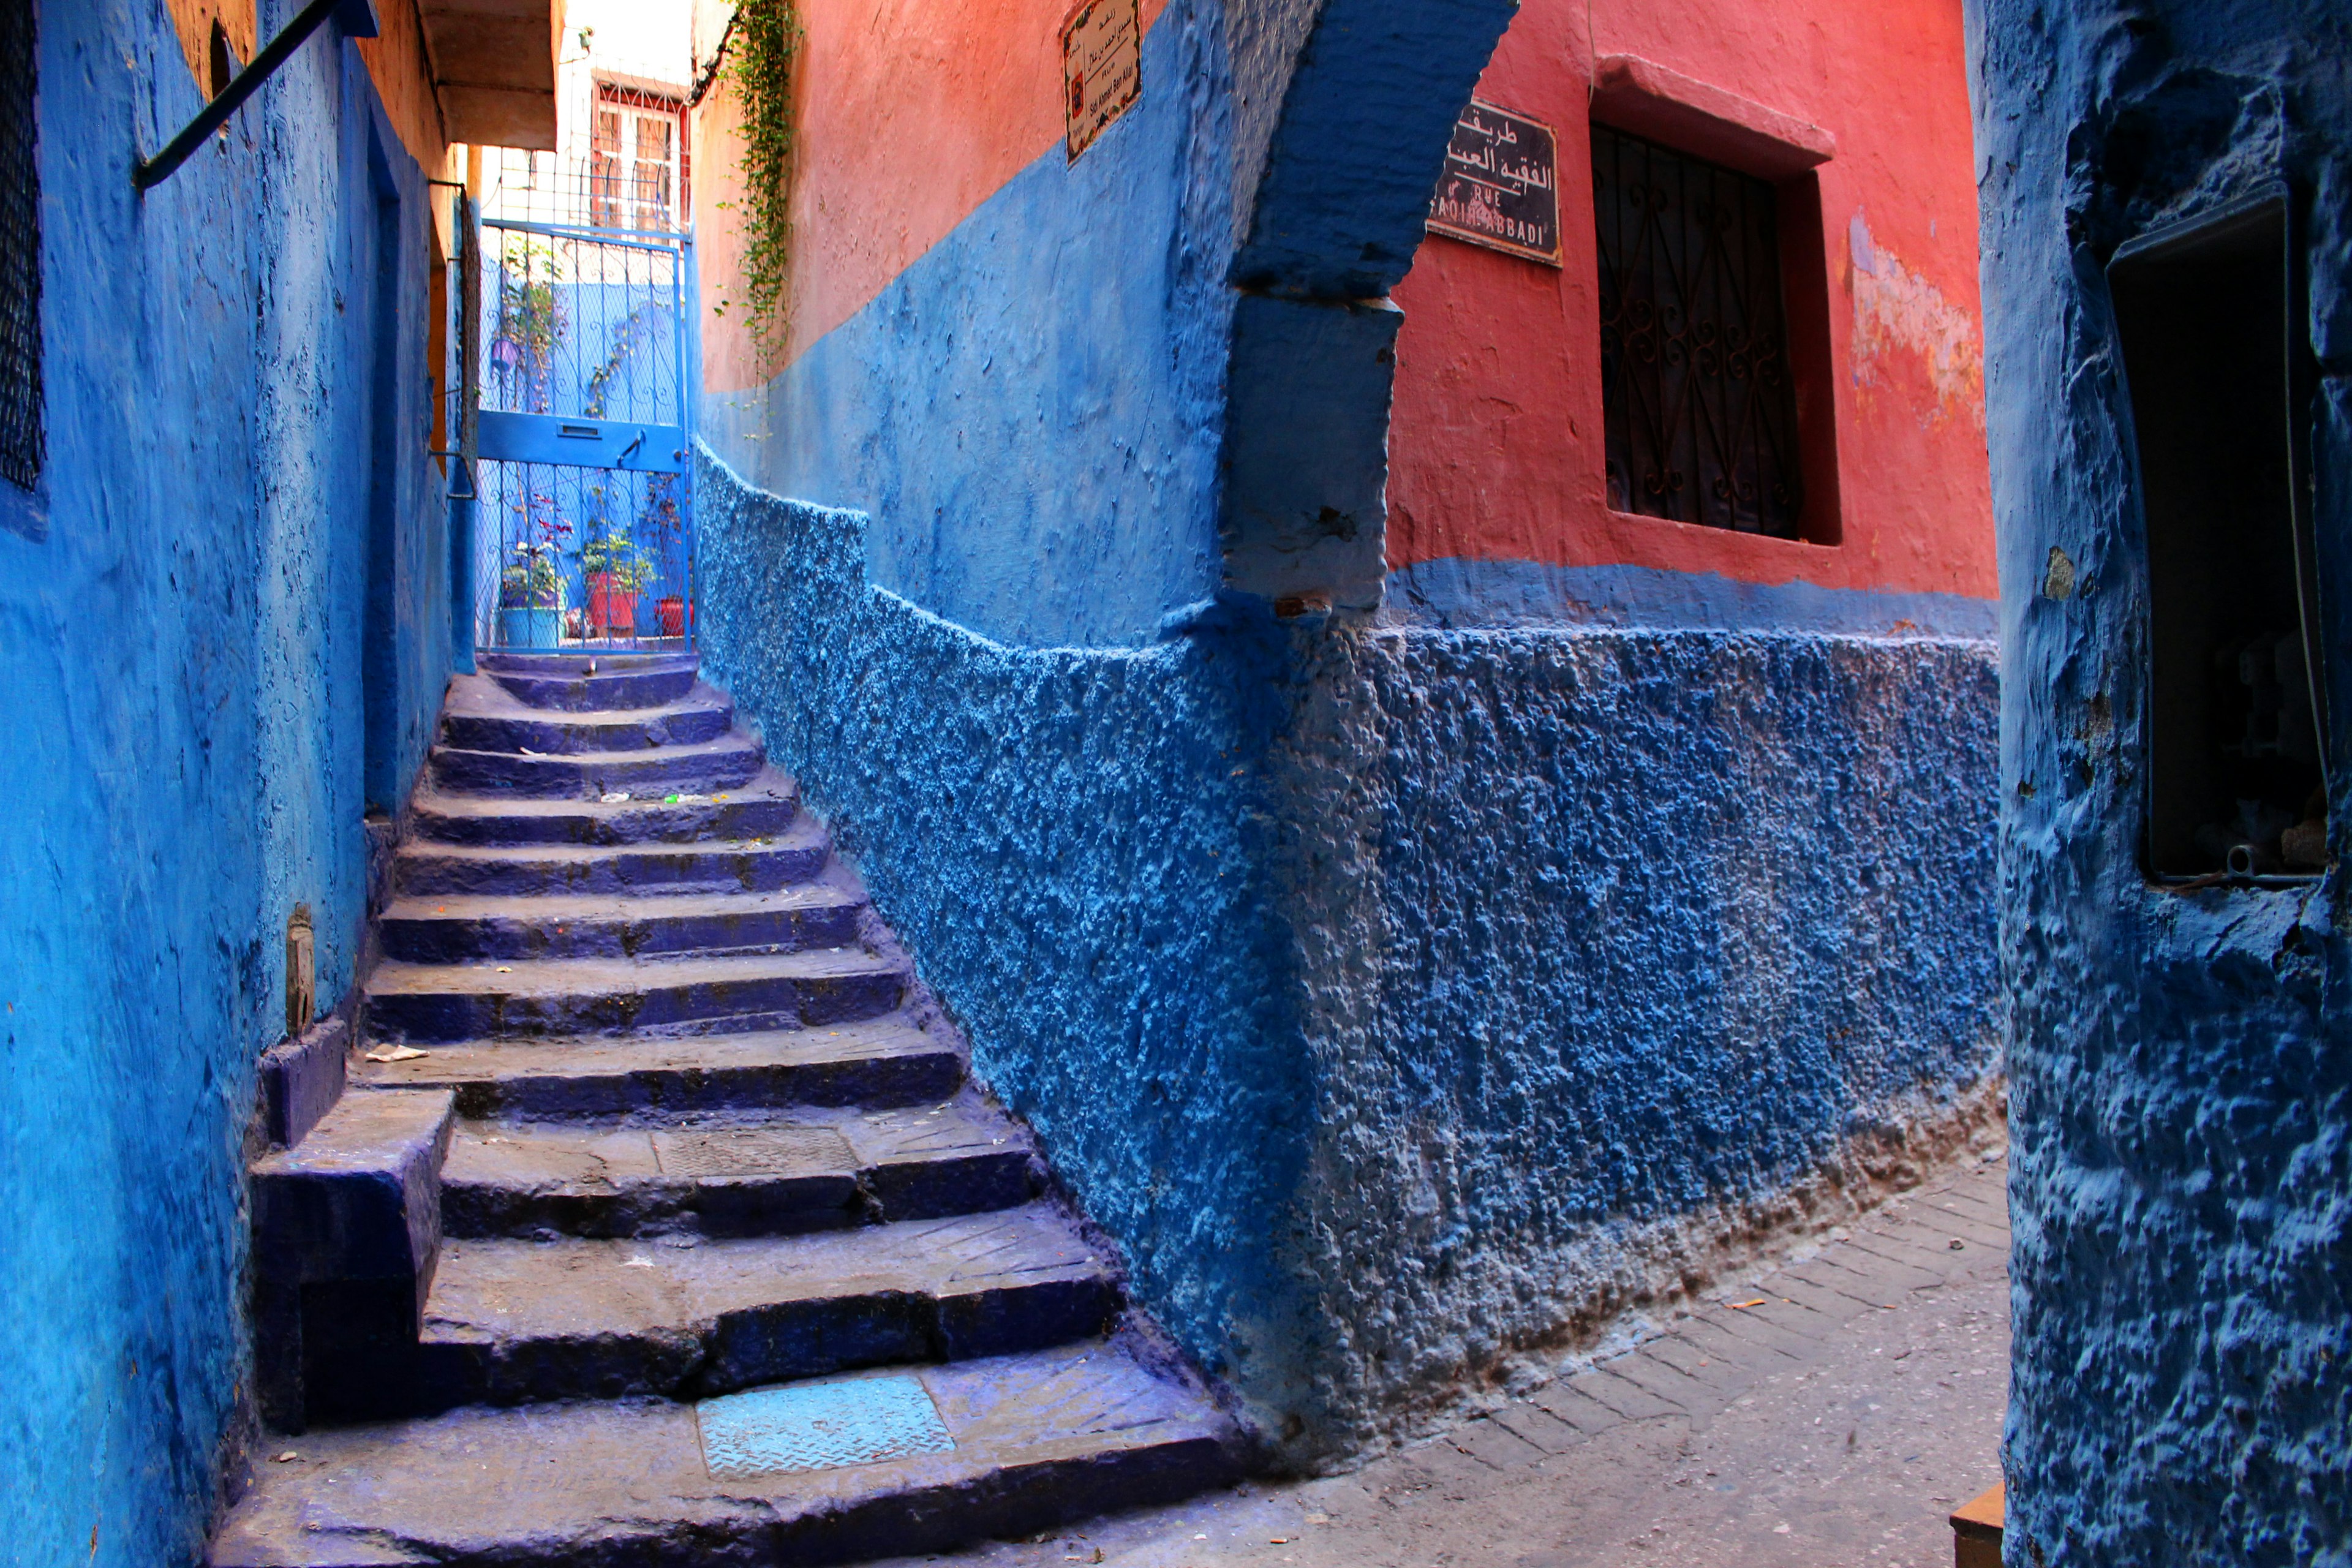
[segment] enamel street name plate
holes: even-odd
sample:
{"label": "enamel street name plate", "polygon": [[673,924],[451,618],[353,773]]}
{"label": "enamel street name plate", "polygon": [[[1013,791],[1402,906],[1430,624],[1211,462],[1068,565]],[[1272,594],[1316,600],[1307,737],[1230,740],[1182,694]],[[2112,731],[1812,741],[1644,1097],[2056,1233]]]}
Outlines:
{"label": "enamel street name plate", "polygon": [[1137,0],[1086,0],[1071,13],[1061,32],[1065,66],[1066,151],[1072,163],[1139,96],[1139,35]]}
{"label": "enamel street name plate", "polygon": [[1426,226],[1431,232],[1557,267],[1561,264],[1554,131],[1528,117],[1473,100],[1460,116],[1449,144],[1444,173],[1433,195]]}

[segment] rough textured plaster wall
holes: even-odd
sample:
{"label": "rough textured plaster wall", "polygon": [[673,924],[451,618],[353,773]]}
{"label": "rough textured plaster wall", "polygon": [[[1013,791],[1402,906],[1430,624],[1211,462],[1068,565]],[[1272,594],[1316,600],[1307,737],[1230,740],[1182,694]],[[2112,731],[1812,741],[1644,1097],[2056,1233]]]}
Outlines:
{"label": "rough textured plaster wall", "polygon": [[[1229,300],[1228,110],[1219,8],[1209,0],[1170,4],[1142,41],[1142,98],[1073,165],[1055,143],[767,384],[751,392],[706,392],[701,426],[718,453],[763,489],[871,512],[876,580],[987,635],[1025,644],[1147,642],[1163,614],[1207,595],[1218,580],[1215,481]],[[729,176],[714,169],[705,196],[716,201]],[[706,296],[724,298],[724,280],[705,279]]]}
{"label": "rough textured plaster wall", "polygon": [[973,1045],[984,1077],[1036,1127],[1094,1219],[1120,1240],[1139,1292],[1204,1362],[1275,1405],[1318,1350],[1298,1288],[1277,1258],[1279,1219],[1298,1176],[1309,1111],[1292,1005],[1280,979],[1285,937],[1264,880],[1262,842],[1273,819],[1263,761],[1288,705],[1281,642],[1263,621],[1139,649],[1022,649],[986,640],[866,580],[866,519],[765,496],[707,457],[698,470],[707,669],[761,726],[772,757],[793,771]]}
{"label": "rough textured plaster wall", "polygon": [[[1972,20],[1982,196],[1993,472],[2003,595],[2002,948],[2011,1012],[2015,1346],[2005,1459],[2010,1564],[2345,1563],[2352,1552],[2352,1057],[2343,862],[2313,891],[2154,892],[2139,873],[2147,586],[2126,406],[2102,268],[2128,236],[2285,174],[2306,203],[2311,342],[2325,375],[2311,419],[2334,719],[2332,848],[2346,851],[2352,643],[2343,607],[2352,586],[2352,179],[2351,21],[2326,0],[2130,5],[1983,0]],[[2053,547],[2075,563],[2069,597],[2042,591]]]}
{"label": "rough textured plaster wall", "polygon": [[763,497],[709,460],[701,467],[708,660],[835,828],[1002,1095],[1037,1127],[1055,1168],[1127,1255],[1141,1299],[1244,1399],[1293,1463],[1316,1463],[1391,1433],[1522,1348],[1558,1341],[1708,1257],[1719,1237],[1803,1204],[1822,1173],[1869,1180],[1931,1128],[1965,1120],[1993,1060],[1990,922],[1990,651],[1981,643],[1604,633],[1362,635],[1220,605],[1149,649],[1012,649],[861,581],[863,519]]}
{"label": "rough textured plaster wall", "polygon": [[[319,995],[331,1003],[350,984],[364,894],[359,641],[368,495],[370,310],[377,202],[364,138],[376,134],[420,218],[422,190],[348,44],[310,43],[217,142],[142,201],[128,176],[132,148],[158,146],[199,104],[167,15],[145,0],[40,6],[47,479],[37,499],[0,484],[0,697],[13,742],[0,761],[0,1533],[14,1563],[146,1566],[194,1560],[244,1391],[242,1144],[253,1093],[251,1064],[282,1023],[281,930],[291,901],[308,900],[317,921]],[[400,584],[405,731],[430,719],[446,666],[446,607],[429,574]],[[425,546],[436,525],[425,490],[409,486],[402,537]],[[423,320],[409,316],[403,375],[423,377]],[[424,299],[421,237],[403,289]]]}
{"label": "rough textured plaster wall", "polygon": [[1332,1328],[1328,1408],[1366,1436],[1390,1434],[1528,1347],[1557,1346],[1624,1309],[1710,1274],[1726,1247],[1770,1224],[1870,1198],[1980,1120],[1998,1091],[1992,921],[1993,649],[1979,641],[1555,629],[1332,636],[1315,644],[1304,705],[1276,761],[1287,821],[1276,878],[1297,943],[1316,1099],[1302,1269]]}

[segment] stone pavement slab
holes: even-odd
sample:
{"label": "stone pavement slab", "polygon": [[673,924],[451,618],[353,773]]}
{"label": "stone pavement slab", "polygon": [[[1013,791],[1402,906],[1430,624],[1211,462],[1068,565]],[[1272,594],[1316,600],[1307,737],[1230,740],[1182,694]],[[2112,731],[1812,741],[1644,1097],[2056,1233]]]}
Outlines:
{"label": "stone pavement slab", "polygon": [[1699,1563],[1755,1568],[1942,1568],[1952,1561],[1948,1512],[1996,1482],[2009,1351],[2004,1159],[1999,1157],[1943,1173],[1777,1266],[1753,1266],[1660,1323],[1643,1344],[1344,1476],[1298,1483],[1247,1484],[1181,1504],[950,1555],[889,1561],[994,1568],[1100,1563],[1124,1568],[1233,1568],[1243,1563],[1322,1568],[1672,1568]]}

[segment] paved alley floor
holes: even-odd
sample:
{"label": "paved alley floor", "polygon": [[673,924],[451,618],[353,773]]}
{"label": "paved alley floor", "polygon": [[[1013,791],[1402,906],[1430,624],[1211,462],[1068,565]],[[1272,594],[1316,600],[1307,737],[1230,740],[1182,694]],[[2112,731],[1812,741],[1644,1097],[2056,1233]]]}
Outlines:
{"label": "paved alley floor", "polygon": [[950,1556],[902,1560],[998,1568],[1099,1563],[1123,1568],[1200,1568],[1233,1564],[1376,1568],[1621,1568],[1624,1565],[1798,1568],[1951,1563],[1950,1510],[1996,1483],[2009,1349],[2005,1163],[1998,1157],[1943,1173],[1854,1223],[1744,1271],[1631,1351],[1348,1476],[1304,1483],[1247,1486],[1172,1508],[1105,1520],[1035,1541],[992,1544]]}

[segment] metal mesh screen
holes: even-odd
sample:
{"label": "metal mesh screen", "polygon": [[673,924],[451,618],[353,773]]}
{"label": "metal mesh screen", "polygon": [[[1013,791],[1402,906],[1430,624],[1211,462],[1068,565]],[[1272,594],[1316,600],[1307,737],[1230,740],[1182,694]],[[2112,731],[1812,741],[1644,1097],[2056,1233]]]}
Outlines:
{"label": "metal mesh screen", "polygon": [[0,0],[0,473],[27,489],[38,483],[45,458],[40,310],[40,196],[37,149],[37,7],[27,0]]}

